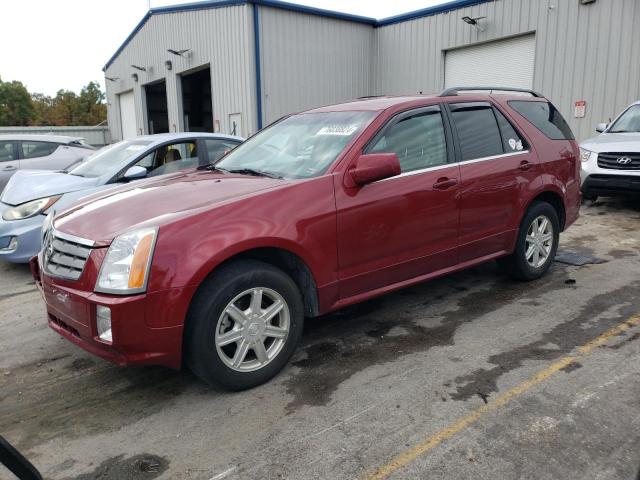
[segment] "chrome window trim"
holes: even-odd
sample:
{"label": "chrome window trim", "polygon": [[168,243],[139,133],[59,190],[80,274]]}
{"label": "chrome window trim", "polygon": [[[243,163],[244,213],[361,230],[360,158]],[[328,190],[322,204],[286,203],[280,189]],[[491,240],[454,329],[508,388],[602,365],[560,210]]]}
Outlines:
{"label": "chrome window trim", "polygon": [[79,237],[69,234],[60,231],[52,227],[51,232],[54,236],[70,242],[75,243],[89,247],[93,248],[95,244],[95,241],[90,240]]}
{"label": "chrome window trim", "polygon": [[374,184],[391,180],[432,171],[436,171],[457,165],[462,165],[487,161],[508,157],[521,155],[530,153],[530,150],[524,150],[522,151],[502,154],[457,162],[448,163],[411,171],[405,172],[398,175],[373,182],[372,184]]}

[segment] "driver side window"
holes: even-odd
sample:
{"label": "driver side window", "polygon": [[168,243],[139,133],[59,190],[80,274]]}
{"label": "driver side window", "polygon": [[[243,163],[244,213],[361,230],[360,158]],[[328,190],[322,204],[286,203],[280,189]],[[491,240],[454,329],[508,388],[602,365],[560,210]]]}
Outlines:
{"label": "driver side window", "polygon": [[147,176],[156,176],[164,174],[173,173],[188,168],[196,168],[199,164],[197,141],[192,141],[180,142],[159,147],[138,161],[136,165],[146,168],[148,173]]}

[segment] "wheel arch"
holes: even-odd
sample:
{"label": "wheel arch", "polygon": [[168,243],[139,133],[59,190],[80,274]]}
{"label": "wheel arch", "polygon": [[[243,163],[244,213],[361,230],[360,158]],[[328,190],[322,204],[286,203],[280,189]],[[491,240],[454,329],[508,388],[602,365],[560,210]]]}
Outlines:
{"label": "wheel arch", "polygon": [[525,216],[531,205],[538,201],[549,203],[556,210],[560,224],[560,231],[564,231],[566,220],[566,211],[562,195],[554,190],[545,190],[538,193],[530,199],[524,210],[521,220]]}

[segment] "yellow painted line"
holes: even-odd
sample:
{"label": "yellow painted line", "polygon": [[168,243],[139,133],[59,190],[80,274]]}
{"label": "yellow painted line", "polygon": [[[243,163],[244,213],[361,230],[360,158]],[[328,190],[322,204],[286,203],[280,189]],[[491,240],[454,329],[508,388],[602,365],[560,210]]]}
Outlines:
{"label": "yellow painted line", "polygon": [[382,480],[399,469],[407,465],[464,429],[478,421],[485,414],[491,412],[508,403],[514,398],[526,392],[569,365],[574,363],[608,341],[612,337],[640,324],[640,315],[635,315],[622,323],[612,328],[595,339],[579,347],[575,355],[565,357],[555,362],[545,369],[511,389],[499,395],[493,400],[472,411],[449,426],[436,433],[419,444],[400,454],[364,478],[368,480]]}

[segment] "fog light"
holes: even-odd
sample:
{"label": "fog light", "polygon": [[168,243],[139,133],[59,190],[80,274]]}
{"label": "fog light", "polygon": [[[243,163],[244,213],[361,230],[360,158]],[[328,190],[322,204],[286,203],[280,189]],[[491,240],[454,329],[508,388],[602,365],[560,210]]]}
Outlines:
{"label": "fog light", "polygon": [[5,253],[12,253],[17,250],[18,245],[18,241],[17,237],[11,237],[11,238],[8,244],[5,248],[0,248],[0,252]]}
{"label": "fog light", "polygon": [[112,343],[111,309],[105,306],[97,305],[96,308],[96,316],[97,330],[99,338],[104,341]]}

